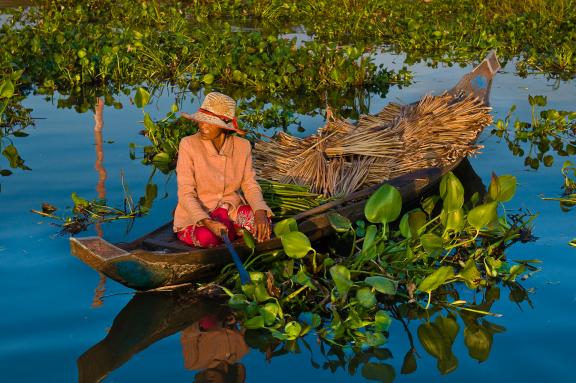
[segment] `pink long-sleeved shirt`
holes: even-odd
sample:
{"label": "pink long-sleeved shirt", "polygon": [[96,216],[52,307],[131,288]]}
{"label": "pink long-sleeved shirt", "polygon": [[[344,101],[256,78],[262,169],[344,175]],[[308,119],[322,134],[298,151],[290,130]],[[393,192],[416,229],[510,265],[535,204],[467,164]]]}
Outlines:
{"label": "pink long-sleeved shirt", "polygon": [[252,165],[251,146],[248,140],[235,136],[228,136],[219,153],[210,140],[202,140],[198,133],[182,139],[180,143],[177,167],[178,203],[174,216],[174,231],[179,231],[188,226],[197,224],[201,220],[209,217],[208,212],[225,203],[231,204],[230,217],[235,220],[237,207],[246,201],[254,210],[266,210],[270,216],[272,212],[264,200],[261,189],[255,178],[255,172]]}

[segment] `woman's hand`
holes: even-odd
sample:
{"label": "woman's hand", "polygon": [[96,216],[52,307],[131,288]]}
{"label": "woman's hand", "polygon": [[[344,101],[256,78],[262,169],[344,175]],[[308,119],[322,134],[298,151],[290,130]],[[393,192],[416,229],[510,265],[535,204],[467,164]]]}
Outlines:
{"label": "woman's hand", "polygon": [[256,232],[256,241],[261,242],[270,238],[270,222],[268,218],[267,211],[265,210],[256,210],[254,214],[254,220]]}
{"label": "woman's hand", "polygon": [[201,220],[200,223],[207,228],[218,237],[221,237],[221,234],[222,230],[226,232],[228,232],[228,230],[227,226],[222,223],[218,221],[206,218],[206,219]]}

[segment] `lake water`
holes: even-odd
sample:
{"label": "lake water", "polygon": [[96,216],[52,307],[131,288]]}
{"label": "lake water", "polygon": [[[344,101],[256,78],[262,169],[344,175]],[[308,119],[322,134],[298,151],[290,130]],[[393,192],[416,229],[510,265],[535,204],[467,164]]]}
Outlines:
{"label": "lake water", "polygon": [[[75,192],[88,199],[97,198],[98,173],[95,169],[96,152],[93,114],[58,108],[55,103],[33,95],[24,102],[38,119],[28,138],[15,138],[19,151],[32,171],[17,171],[1,180],[0,207],[0,356],[0,381],[5,382],[71,382],[79,380],[78,358],[108,335],[112,338],[93,359],[82,359],[82,381],[92,381],[99,375],[106,382],[189,382],[202,379],[193,368],[205,365],[190,360],[195,357],[190,325],[211,308],[207,303],[196,303],[168,296],[132,301],[132,291],[110,280],[103,281],[97,273],[70,254],[68,237],[56,235],[59,229],[31,211],[46,201],[60,207],[71,206],[70,192]],[[391,357],[383,361],[395,369],[395,382],[435,381],[450,382],[493,382],[508,381],[539,382],[573,382],[574,345],[576,337],[576,249],[567,244],[576,234],[576,211],[562,212],[557,202],[542,200],[539,195],[560,196],[562,181],[560,169],[565,158],[576,164],[576,158],[555,157],[553,167],[530,170],[487,128],[480,139],[485,149],[470,163],[487,185],[492,172],[515,175],[519,181],[516,197],[505,206],[510,209],[524,207],[540,214],[535,221],[536,242],[515,245],[507,252],[510,259],[541,259],[543,269],[521,284],[529,291],[530,303],[514,304],[505,288],[491,310],[504,316],[488,320],[507,329],[495,335],[489,358],[482,364],[470,357],[460,330],[453,347],[459,367],[448,375],[439,375],[435,361],[416,340],[418,369],[410,375],[400,374],[403,357],[411,346],[400,322],[392,323],[388,345]],[[311,352],[301,345],[301,352],[275,356],[268,361],[265,354],[255,349],[245,350],[238,333],[222,332],[199,349],[206,353],[212,346],[223,355],[233,346],[242,366],[229,373],[228,381],[238,381],[239,371],[245,370],[247,382],[326,382],[331,381],[366,382],[359,369],[352,376],[345,368],[333,372],[322,367],[326,362],[312,335],[307,338]],[[111,204],[122,202],[121,171],[134,197],[142,196],[151,169],[129,158],[129,143],[145,144],[145,138],[140,136],[142,112],[125,97],[122,110],[104,108],[103,145],[106,196]],[[513,64],[509,63],[494,80],[491,101],[495,120],[504,117],[512,104],[517,104],[516,117],[526,121],[530,118],[528,95],[548,96],[548,107],[560,110],[576,110],[576,81],[556,83],[541,76],[521,78],[514,75]],[[371,98],[370,112],[375,113],[389,101],[408,103],[416,100],[426,93],[438,94],[451,86],[470,68],[442,67],[434,69],[419,65],[414,67],[414,85],[403,89],[392,88],[385,99]],[[126,235],[126,222],[102,225],[102,233],[107,240],[115,242],[133,239],[168,221],[175,203],[175,179],[157,173],[154,178],[159,187],[159,195],[149,216],[136,220],[132,230]],[[175,96],[166,94],[146,109],[156,118],[164,116]],[[170,331],[153,333],[160,315],[165,318],[175,317]],[[308,134],[323,124],[322,119],[305,117],[301,120]],[[402,56],[381,56],[381,60],[392,66],[402,64]],[[198,107],[197,101],[186,100],[182,110],[191,112]],[[104,292],[103,304],[93,305],[96,289]],[[418,321],[412,321],[408,326],[415,337]],[[205,381],[223,381],[211,378],[204,373]],[[112,328],[114,319],[122,310],[122,314]],[[107,368],[116,368],[106,376]],[[94,230],[82,235],[96,235]]]}

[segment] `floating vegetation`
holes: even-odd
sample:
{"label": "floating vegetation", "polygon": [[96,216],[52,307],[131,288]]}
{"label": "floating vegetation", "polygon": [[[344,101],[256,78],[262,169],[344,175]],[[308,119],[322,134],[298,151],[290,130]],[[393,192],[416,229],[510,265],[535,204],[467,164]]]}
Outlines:
{"label": "floating vegetation", "polygon": [[555,198],[551,197],[540,197],[544,200],[548,200],[559,201],[561,209],[566,212],[571,210],[576,204],[576,167],[569,161],[565,161],[561,170],[561,172],[564,177],[564,183],[561,187],[564,189],[563,196]]}
{"label": "floating vegetation", "polygon": [[[245,328],[264,332],[281,341],[294,341],[314,329],[323,342],[337,346],[348,344],[357,348],[377,348],[385,344],[392,318],[409,317],[409,311],[431,316],[442,308],[475,319],[486,315],[499,316],[489,311],[490,305],[479,305],[459,299],[457,291],[462,288],[491,290],[499,282],[513,289],[520,289],[515,282],[523,273],[536,271],[535,260],[513,261],[507,259],[505,250],[514,243],[530,239],[532,215],[524,212],[511,217],[498,214],[498,206],[515,195],[516,181],[513,176],[493,176],[488,192],[482,199],[477,192],[465,204],[463,184],[450,172],[441,181],[439,194],[424,199],[420,206],[401,215],[402,202],[399,191],[385,184],[367,200],[364,213],[368,222],[356,223],[356,227],[345,217],[333,213],[329,221],[338,234],[326,250],[315,250],[305,235],[297,230],[296,222],[291,217],[275,225],[274,232],[282,241],[284,250],[251,256],[244,264],[251,272],[252,282],[241,286],[239,282],[224,288],[230,297],[229,304],[235,309]],[[448,347],[437,353],[432,350],[442,346],[433,334],[440,330],[428,323],[419,330],[419,336],[427,351],[437,358],[442,371],[447,372],[455,368]],[[231,265],[223,269],[216,283],[237,280],[237,273]],[[487,336],[476,321],[472,335],[464,335],[470,346],[475,336]]]}
{"label": "floating vegetation", "polygon": [[157,196],[157,185],[148,181],[145,194],[136,204],[133,200],[126,185],[122,182],[124,190],[124,197],[123,206],[119,208],[108,206],[105,199],[88,200],[79,196],[74,192],[70,195],[73,202],[72,215],[59,216],[54,214],[58,208],[48,203],[43,203],[41,210],[31,210],[34,213],[54,220],[53,224],[62,227],[60,234],[76,234],[87,230],[91,225],[125,219],[129,220],[127,231],[131,229],[135,218],[140,217],[147,214],[151,208],[153,203]]}
{"label": "floating vegetation", "polygon": [[[521,121],[516,119],[511,127],[511,118],[517,107],[513,104],[504,120],[498,120],[492,134],[505,140],[509,149],[515,156],[524,157],[524,164],[533,169],[538,169],[541,163],[548,168],[554,164],[554,156],[548,152],[552,151],[561,156],[567,156],[576,154],[576,111],[561,111],[553,109],[545,109],[537,113],[537,108],[544,108],[547,104],[547,97],[539,96],[529,96],[528,100],[531,108],[531,121]],[[526,142],[529,146],[527,150],[523,147]]]}
{"label": "floating vegetation", "polygon": [[[20,155],[13,141],[13,138],[25,137],[29,135],[25,131],[26,128],[35,124],[30,116],[30,109],[25,108],[19,103],[24,97],[17,93],[17,87],[20,81],[23,71],[22,70],[13,72],[4,76],[0,76],[0,152],[5,159],[8,160],[8,166],[12,169],[32,170],[25,164],[24,160]],[[9,176],[13,172],[0,163],[0,176]]]}
{"label": "floating vegetation", "polygon": [[274,219],[277,220],[289,217],[311,209],[329,201],[327,198],[319,194],[311,192],[310,187],[291,184],[285,184],[264,180],[258,180],[262,190],[263,196],[266,202],[274,214]]}

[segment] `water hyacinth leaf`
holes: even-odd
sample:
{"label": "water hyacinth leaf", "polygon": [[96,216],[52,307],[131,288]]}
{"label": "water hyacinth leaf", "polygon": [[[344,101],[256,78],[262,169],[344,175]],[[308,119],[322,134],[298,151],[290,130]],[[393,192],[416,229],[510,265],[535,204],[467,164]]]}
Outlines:
{"label": "water hyacinth leaf", "polygon": [[576,238],[575,238],[571,240],[568,244],[573,247],[576,247]]}
{"label": "water hyacinth leaf", "polygon": [[288,340],[292,340],[296,339],[300,336],[302,329],[302,328],[299,322],[295,321],[290,321],[292,322],[287,323],[284,329],[284,331]]}
{"label": "water hyacinth leaf", "polygon": [[228,305],[233,309],[241,310],[247,306],[247,299],[245,295],[243,294],[235,294],[230,297],[230,298],[228,302]]}
{"label": "water hyacinth leaf", "polygon": [[167,153],[163,152],[159,152],[161,153],[158,153],[153,157],[152,162],[155,164],[160,164],[160,165],[164,164],[168,164],[171,162],[171,158],[170,157]]}
{"label": "water hyacinth leaf", "polygon": [[395,378],[395,371],[394,367],[388,364],[384,363],[375,363],[369,362],[364,364],[361,373],[363,377],[367,379],[372,381],[376,381],[384,383],[392,383]]}
{"label": "water hyacinth leaf", "polygon": [[434,195],[429,197],[428,197],[422,201],[422,208],[426,214],[431,215],[437,202],[441,199],[438,195]]}
{"label": "water hyacinth leaf", "polygon": [[431,274],[426,277],[418,286],[418,290],[429,293],[439,287],[443,284],[450,279],[454,277],[454,272],[451,266],[442,266],[435,271]]}
{"label": "water hyacinth leaf", "polygon": [[298,226],[296,220],[293,218],[287,218],[283,220],[276,223],[273,230],[275,235],[280,238],[283,234],[290,232],[298,231]]}
{"label": "water hyacinth leaf", "polygon": [[459,232],[465,227],[466,223],[466,218],[465,214],[464,209],[460,208],[453,211],[449,212],[443,209],[440,216],[441,217],[441,221],[445,228],[445,231],[450,231]]}
{"label": "water hyacinth leaf", "polygon": [[478,231],[482,228],[493,222],[497,219],[497,209],[498,203],[495,201],[477,206],[468,212],[468,218],[467,216],[468,223]]}
{"label": "water hyacinth leaf", "polygon": [[492,334],[482,327],[480,326],[474,328],[466,327],[464,331],[464,342],[468,350],[470,357],[482,362],[488,359],[490,353],[493,340]]}
{"label": "water hyacinth leaf", "polygon": [[451,172],[449,172],[443,176],[440,185],[440,195],[443,200],[443,209],[447,211],[448,213],[459,209],[463,206],[464,202],[464,189],[459,179]]}
{"label": "water hyacinth leaf", "polygon": [[397,290],[397,283],[385,277],[381,276],[369,276],[364,281],[365,283],[373,288],[377,291],[384,294],[395,295]]}
{"label": "water hyacinth leaf", "polygon": [[300,285],[309,287],[311,289],[315,290],[316,288],[312,282],[312,281],[310,277],[306,272],[304,267],[301,267],[297,274],[292,278],[296,283]]}
{"label": "water hyacinth leaf", "polygon": [[368,221],[372,223],[384,223],[392,222],[397,219],[400,214],[402,206],[402,198],[400,192],[393,186],[386,184],[378,189],[368,200],[364,209],[364,213]]}
{"label": "water hyacinth leaf", "polygon": [[292,231],[284,234],[280,237],[285,253],[291,258],[299,259],[305,257],[309,252],[314,250],[311,246],[310,241],[306,235],[300,232],[296,231]]}
{"label": "water hyacinth leaf", "polygon": [[525,265],[521,264],[523,265],[513,265],[510,269],[510,273],[507,279],[508,280],[513,282],[515,281],[517,276],[525,271]]}
{"label": "water hyacinth leaf", "polygon": [[13,96],[15,89],[13,82],[10,80],[4,80],[0,86],[0,98],[10,98]]}
{"label": "water hyacinth leaf", "polygon": [[279,309],[279,307],[277,303],[273,302],[270,302],[265,305],[259,309],[259,312],[264,319],[265,325],[268,326],[272,325],[275,321],[278,315]]}
{"label": "water hyacinth leaf", "polygon": [[419,232],[422,227],[426,225],[427,221],[426,215],[421,209],[417,209],[409,213],[409,224],[411,232],[413,237],[417,238],[419,236]]}
{"label": "water hyacinth leaf", "polygon": [[378,332],[372,333],[374,332],[367,332],[365,333],[366,339],[365,343],[369,346],[372,347],[377,347],[381,346],[387,342],[387,339],[382,333]]}
{"label": "water hyacinth leaf", "polygon": [[89,201],[79,196],[78,196],[76,192],[72,192],[71,194],[71,198],[74,204],[74,209],[81,208],[89,206]]}
{"label": "water hyacinth leaf", "polygon": [[405,355],[401,369],[401,374],[410,374],[416,371],[417,367],[417,364],[415,356],[413,351],[409,350]]}
{"label": "water hyacinth leaf", "polygon": [[259,302],[264,302],[269,300],[273,298],[269,295],[269,294],[264,284],[260,283],[255,286],[254,291],[254,295],[255,299]]}
{"label": "water hyacinth leaf", "polygon": [[144,123],[145,129],[149,132],[154,132],[158,130],[158,127],[153,121],[148,113],[145,113],[144,116]]}
{"label": "water hyacinth leaf", "polygon": [[320,326],[321,322],[321,318],[318,314],[310,312],[304,312],[300,314],[299,319],[301,321],[305,323],[312,328],[316,328]]}
{"label": "water hyacinth leaf", "polygon": [[489,196],[492,201],[505,202],[511,200],[514,195],[516,191],[517,184],[516,177],[509,175],[496,176],[493,172],[492,176],[491,181],[489,188]]}
{"label": "water hyacinth leaf", "polygon": [[410,229],[409,222],[409,213],[411,212],[406,212],[402,217],[400,221],[399,227],[401,235],[406,238],[410,238],[412,237],[412,233]]}
{"label": "water hyacinth leaf", "polygon": [[381,331],[384,332],[388,331],[392,323],[392,319],[386,311],[380,310],[376,312],[375,317],[374,326],[377,331]]}
{"label": "water hyacinth leaf", "polygon": [[366,231],[363,243],[362,249],[362,253],[365,253],[372,245],[373,244],[376,237],[377,231],[377,227],[374,225],[369,225],[366,229]]}
{"label": "water hyacinth leaf", "polygon": [[333,280],[335,284],[340,297],[344,297],[347,293],[353,284],[350,278],[350,272],[345,266],[339,265],[335,265],[330,268],[330,273]]}
{"label": "water hyacinth leaf", "polygon": [[375,306],[376,304],[376,298],[374,294],[371,290],[370,288],[366,287],[365,288],[361,288],[357,290],[356,294],[356,298],[360,304],[361,305],[366,308],[370,308]]}
{"label": "water hyacinth leaf", "polygon": [[330,212],[328,215],[328,219],[333,229],[337,232],[346,232],[352,229],[352,224],[350,220],[342,215],[336,212]]}
{"label": "water hyacinth leaf", "polygon": [[265,321],[263,316],[259,315],[258,315],[243,322],[243,327],[247,329],[259,329],[265,327]]}
{"label": "water hyacinth leaf", "polygon": [[134,99],[135,104],[138,108],[142,108],[147,105],[148,105],[150,99],[150,95],[148,91],[145,89],[141,87],[139,87],[136,92]]}
{"label": "water hyacinth leaf", "polygon": [[247,230],[244,230],[243,228],[242,233],[244,243],[249,249],[254,250],[256,246],[255,243],[254,239],[251,233]]}
{"label": "water hyacinth leaf", "polygon": [[420,236],[420,240],[423,247],[427,254],[431,255],[435,255],[443,249],[443,244],[441,238],[435,234],[431,233],[426,233]]}
{"label": "water hyacinth leaf", "polygon": [[477,288],[481,283],[483,281],[480,272],[477,268],[474,260],[471,256],[468,260],[463,268],[458,275],[460,277],[463,279],[468,288],[473,289]]}

